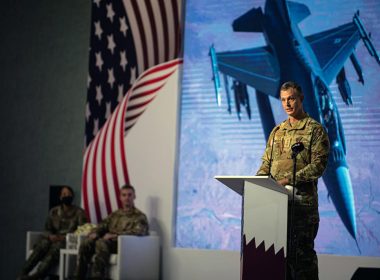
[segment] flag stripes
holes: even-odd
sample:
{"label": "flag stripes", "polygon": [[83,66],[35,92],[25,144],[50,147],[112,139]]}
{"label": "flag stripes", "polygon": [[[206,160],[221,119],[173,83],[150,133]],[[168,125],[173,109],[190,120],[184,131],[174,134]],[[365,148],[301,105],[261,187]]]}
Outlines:
{"label": "flag stripes", "polygon": [[118,198],[120,187],[129,181],[126,162],[125,141],[125,137],[136,122],[138,118],[146,109],[148,105],[162,88],[170,77],[177,69],[182,62],[181,58],[175,60],[155,66],[144,73],[138,78],[133,86],[128,92],[90,144],[85,152],[84,159],[82,190],[83,205],[91,221],[99,221],[113,211],[120,207]]}

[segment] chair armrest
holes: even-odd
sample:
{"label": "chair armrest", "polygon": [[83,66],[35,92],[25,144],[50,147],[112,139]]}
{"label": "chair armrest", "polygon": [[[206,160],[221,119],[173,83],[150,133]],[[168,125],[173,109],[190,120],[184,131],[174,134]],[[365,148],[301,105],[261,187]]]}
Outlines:
{"label": "chair armrest", "polygon": [[28,258],[30,254],[33,249],[33,246],[42,238],[43,234],[43,232],[31,231],[27,231],[26,248],[26,258]]}
{"label": "chair armrest", "polygon": [[66,249],[72,249],[79,250],[80,246],[87,237],[87,235],[83,234],[68,233],[67,235],[66,233]]}
{"label": "chair armrest", "polygon": [[118,249],[117,262],[119,266],[119,279],[158,279],[159,273],[160,245],[160,240],[158,235],[139,236],[123,235],[125,236],[118,236]]}

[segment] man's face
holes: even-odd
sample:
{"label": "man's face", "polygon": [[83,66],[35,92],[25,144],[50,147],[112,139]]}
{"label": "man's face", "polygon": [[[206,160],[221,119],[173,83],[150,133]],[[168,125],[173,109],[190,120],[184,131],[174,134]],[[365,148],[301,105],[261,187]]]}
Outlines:
{"label": "man's face", "polygon": [[303,107],[302,103],[303,99],[303,96],[301,96],[296,92],[292,89],[287,89],[289,90],[282,91],[280,92],[280,96],[283,108],[289,117],[297,117],[303,114]]}
{"label": "man's face", "polygon": [[134,191],[131,189],[122,189],[120,195],[120,200],[124,208],[125,207],[130,207],[134,206],[134,201],[136,197]]}

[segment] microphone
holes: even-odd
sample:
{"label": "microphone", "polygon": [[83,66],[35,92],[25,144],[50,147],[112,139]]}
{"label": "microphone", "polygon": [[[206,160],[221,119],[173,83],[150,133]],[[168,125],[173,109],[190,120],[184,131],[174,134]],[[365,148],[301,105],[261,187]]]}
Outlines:
{"label": "microphone", "polygon": [[292,157],[295,158],[300,152],[304,150],[304,146],[302,142],[297,142],[291,146],[292,153]]}

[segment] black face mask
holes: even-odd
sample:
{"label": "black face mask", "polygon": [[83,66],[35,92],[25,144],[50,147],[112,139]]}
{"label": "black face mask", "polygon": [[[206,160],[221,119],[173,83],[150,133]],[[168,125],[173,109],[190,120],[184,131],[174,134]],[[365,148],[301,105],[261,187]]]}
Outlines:
{"label": "black face mask", "polygon": [[72,204],[73,200],[73,196],[64,196],[66,197],[62,197],[61,200],[61,201],[63,204],[68,206]]}

